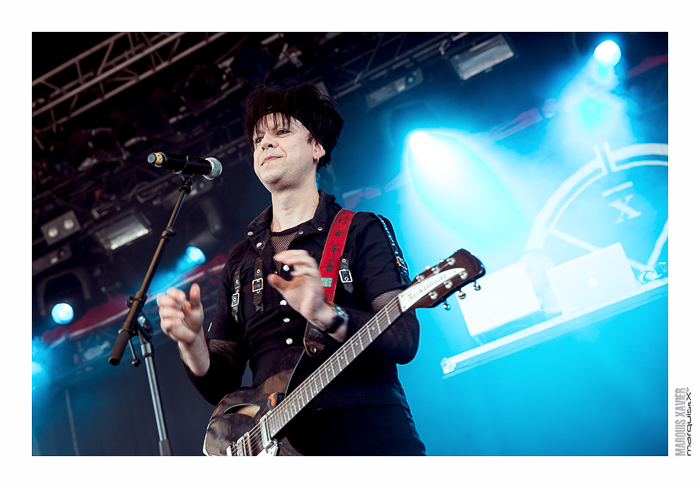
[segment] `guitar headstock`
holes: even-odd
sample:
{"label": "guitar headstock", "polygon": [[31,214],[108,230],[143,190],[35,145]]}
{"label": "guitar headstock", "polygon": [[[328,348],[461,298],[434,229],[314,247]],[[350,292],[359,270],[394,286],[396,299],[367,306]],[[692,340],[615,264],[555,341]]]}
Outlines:
{"label": "guitar headstock", "polygon": [[446,300],[449,296],[458,291],[464,286],[474,282],[483,276],[486,271],[480,260],[464,249],[460,249],[448,258],[441,261],[437,265],[427,268],[412,281],[409,287],[399,295],[399,300],[402,311],[404,312],[412,308],[431,308]]}

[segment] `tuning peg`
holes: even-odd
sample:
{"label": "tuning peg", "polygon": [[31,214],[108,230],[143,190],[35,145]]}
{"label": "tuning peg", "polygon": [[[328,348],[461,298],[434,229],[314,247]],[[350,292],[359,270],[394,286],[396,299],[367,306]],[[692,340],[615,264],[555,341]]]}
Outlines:
{"label": "tuning peg", "polygon": [[481,290],[481,286],[477,283],[474,283],[474,289],[477,291]]}
{"label": "tuning peg", "polygon": [[443,303],[443,308],[447,311],[451,310],[451,306],[445,301]]}
{"label": "tuning peg", "polygon": [[467,297],[466,296],[466,295],[461,289],[457,295],[458,299],[462,300]]}

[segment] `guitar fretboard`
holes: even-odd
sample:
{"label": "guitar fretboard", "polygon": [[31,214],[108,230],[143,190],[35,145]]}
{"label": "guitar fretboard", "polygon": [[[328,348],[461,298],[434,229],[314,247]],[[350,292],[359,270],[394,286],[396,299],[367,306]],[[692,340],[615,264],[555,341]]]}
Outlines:
{"label": "guitar fretboard", "polygon": [[274,409],[268,415],[268,424],[272,438],[307,405],[334,379],[353,361],[397,319],[402,315],[398,298],[394,298],[381,310],[377,313],[319,367],[308,377]]}

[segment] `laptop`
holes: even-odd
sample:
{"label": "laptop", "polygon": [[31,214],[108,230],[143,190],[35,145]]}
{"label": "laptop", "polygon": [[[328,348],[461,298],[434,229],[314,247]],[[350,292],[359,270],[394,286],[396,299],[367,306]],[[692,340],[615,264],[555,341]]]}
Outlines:
{"label": "laptop", "polygon": [[458,301],[459,305],[470,335],[475,338],[506,325],[531,316],[541,311],[541,305],[529,278],[525,266],[521,263],[517,263],[486,275],[479,279],[478,283],[481,288],[478,292],[471,286],[463,288],[467,298]]}
{"label": "laptop", "polygon": [[563,314],[568,314],[602,301],[616,296],[636,288],[637,283],[621,244],[615,244],[592,252],[551,268],[547,270],[547,275],[555,295],[560,305]]}

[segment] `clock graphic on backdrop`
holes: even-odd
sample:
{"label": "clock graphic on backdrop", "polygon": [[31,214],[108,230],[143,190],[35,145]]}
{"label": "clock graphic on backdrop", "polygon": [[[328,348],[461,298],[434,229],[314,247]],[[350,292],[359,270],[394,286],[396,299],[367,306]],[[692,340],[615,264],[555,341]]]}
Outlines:
{"label": "clock graphic on backdrop", "polygon": [[602,147],[593,147],[596,157],[584,165],[561,184],[548,200],[536,218],[530,233],[525,251],[544,250],[556,265],[618,242],[622,244],[630,265],[636,274],[653,268],[659,262],[668,262],[668,144],[648,143],[633,144],[612,151],[606,142]]}

